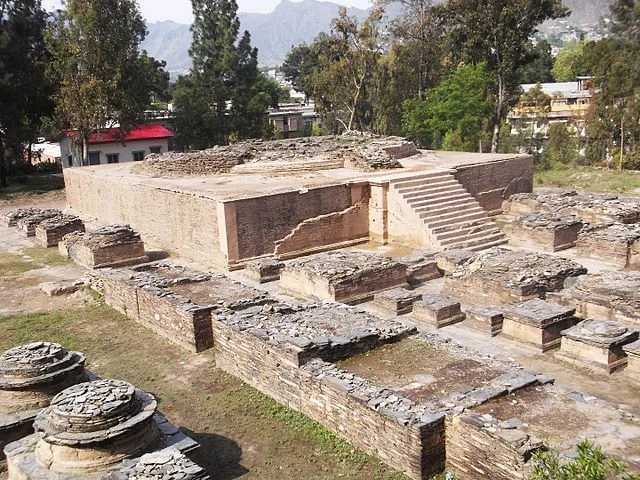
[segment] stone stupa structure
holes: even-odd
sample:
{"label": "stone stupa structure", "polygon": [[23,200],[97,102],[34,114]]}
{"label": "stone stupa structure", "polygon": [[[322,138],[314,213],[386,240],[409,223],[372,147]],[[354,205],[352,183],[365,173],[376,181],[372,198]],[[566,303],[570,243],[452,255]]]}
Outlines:
{"label": "stone stupa structure", "polygon": [[33,433],[32,426],[38,412],[49,405],[53,397],[64,389],[87,380],[87,375],[84,368],[85,356],[78,352],[70,351],[58,344],[46,342],[36,342],[12,348],[0,355],[0,462],[4,462],[4,456],[1,452],[8,443]]}
{"label": "stone stupa structure", "polygon": [[[34,423],[34,434],[8,445],[5,449],[10,480],[106,480],[131,469],[131,460],[145,463],[145,454],[158,453],[160,457],[167,456],[169,452],[185,453],[198,447],[197,443],[187,437],[156,413],[157,403],[153,396],[123,381],[115,380],[95,380],[70,387],[54,397],[50,405],[39,413]],[[167,469],[176,470],[181,465],[190,472],[195,472],[194,463],[174,460]],[[186,476],[173,478],[192,478]]]}

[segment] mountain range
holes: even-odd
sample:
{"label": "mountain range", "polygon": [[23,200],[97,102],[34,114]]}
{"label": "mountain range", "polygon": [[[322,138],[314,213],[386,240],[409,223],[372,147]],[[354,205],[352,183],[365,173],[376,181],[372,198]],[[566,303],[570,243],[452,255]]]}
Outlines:
{"label": "mountain range", "polygon": [[[319,32],[330,30],[331,21],[338,13],[339,5],[328,1],[308,0],[297,2],[282,0],[271,13],[239,13],[242,31],[247,30],[252,34],[252,44],[259,49],[259,61],[261,66],[279,66],[291,47],[303,42],[311,42]],[[191,41],[189,26],[171,21],[163,21],[147,24],[149,32],[142,46],[152,57],[167,61],[167,70],[174,75],[187,72],[191,64],[188,52]],[[572,11],[572,16],[566,21],[570,25],[580,26],[597,24],[600,18],[607,15],[613,0],[563,0]],[[365,18],[369,11],[356,8],[348,8],[348,14],[361,20]],[[391,19],[399,10],[398,6],[386,12]]]}

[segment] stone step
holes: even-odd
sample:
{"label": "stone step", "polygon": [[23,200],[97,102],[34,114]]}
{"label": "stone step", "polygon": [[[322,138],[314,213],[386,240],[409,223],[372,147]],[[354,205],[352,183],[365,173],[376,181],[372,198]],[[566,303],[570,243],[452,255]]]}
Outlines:
{"label": "stone step", "polygon": [[438,227],[432,228],[432,233],[437,236],[447,233],[455,232],[459,230],[464,230],[473,228],[484,227],[488,225],[493,225],[493,222],[489,218],[485,216],[484,218],[472,220],[464,220],[464,219],[459,222],[452,222],[446,225]]}
{"label": "stone step", "polygon": [[443,227],[458,225],[464,224],[464,223],[488,218],[486,212],[482,211],[483,212],[472,213],[458,216],[453,220],[449,218],[438,220],[433,221],[430,219],[425,220],[425,224],[430,228],[435,230],[436,229]]}
{"label": "stone step", "polygon": [[394,187],[396,191],[402,194],[411,193],[421,191],[428,192],[430,189],[448,185],[456,185],[460,186],[459,182],[457,182],[453,177],[449,176],[448,177],[436,178],[425,181],[417,181],[415,185],[411,186],[399,187]]}
{"label": "stone step", "polygon": [[444,201],[460,199],[467,199],[471,196],[465,191],[461,191],[460,193],[455,192],[449,193],[443,194],[445,195],[440,194],[426,195],[419,197],[412,198],[407,200],[407,203],[414,208],[431,204],[431,202],[439,200]]}
{"label": "stone step", "polygon": [[505,236],[501,239],[493,242],[485,243],[475,246],[469,248],[469,250],[476,252],[489,249],[495,247],[507,244],[508,240]]}
{"label": "stone step", "polygon": [[444,249],[461,249],[475,251],[485,245],[491,244],[492,245],[497,242],[506,243],[507,240],[503,232],[498,232],[496,233],[488,233],[482,236],[471,239],[468,239],[463,237],[458,239],[458,242],[448,244]]}
{"label": "stone step", "polygon": [[485,213],[482,207],[470,205],[463,205],[453,207],[420,213],[419,216],[425,223],[430,223],[436,221],[448,219],[450,220],[454,220],[458,218],[463,217],[476,213]]}
{"label": "stone step", "polygon": [[431,183],[429,181],[437,179],[454,179],[451,173],[447,171],[436,171],[432,172],[398,179],[393,179],[389,181],[390,185],[397,189],[399,189],[407,187],[411,187],[427,183]]}
{"label": "stone step", "polygon": [[448,181],[443,183],[435,184],[428,186],[423,186],[407,192],[399,192],[405,200],[418,197],[425,195],[435,195],[465,191],[460,184],[454,181]]}
{"label": "stone step", "polygon": [[457,235],[453,235],[442,239],[437,237],[435,238],[442,247],[448,247],[457,244],[466,240],[473,240],[483,238],[490,235],[499,235],[503,237],[506,235],[497,227],[492,227],[488,225],[477,230],[471,230],[468,232],[461,231],[457,232]]}
{"label": "stone step", "polygon": [[469,227],[443,231],[443,232],[434,234],[434,238],[439,242],[441,242],[451,238],[456,238],[459,236],[469,235],[473,235],[477,233],[481,233],[493,228],[497,228],[490,219],[487,218],[486,221],[482,222],[478,225],[471,226]]}
{"label": "stone step", "polygon": [[467,206],[479,207],[479,205],[467,196],[466,198],[461,198],[442,201],[431,201],[419,206],[415,205],[411,205],[416,212],[420,213],[424,212],[427,213],[435,211],[450,211],[456,208]]}

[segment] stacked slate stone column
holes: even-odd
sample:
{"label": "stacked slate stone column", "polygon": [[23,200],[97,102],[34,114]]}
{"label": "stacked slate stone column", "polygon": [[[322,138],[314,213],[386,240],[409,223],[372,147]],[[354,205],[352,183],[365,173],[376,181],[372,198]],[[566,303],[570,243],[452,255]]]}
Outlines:
{"label": "stacked slate stone column", "polygon": [[75,384],[86,381],[87,377],[84,369],[85,357],[81,353],[70,351],[55,343],[37,342],[10,349],[0,356],[0,462],[4,459],[2,451],[6,444],[32,433],[32,425],[38,411],[48,406],[52,398],[61,391]]}

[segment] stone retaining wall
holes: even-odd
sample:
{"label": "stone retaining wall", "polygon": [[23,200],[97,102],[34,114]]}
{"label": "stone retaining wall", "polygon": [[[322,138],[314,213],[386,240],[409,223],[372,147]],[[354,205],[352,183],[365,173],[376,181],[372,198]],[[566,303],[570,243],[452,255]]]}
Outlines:
{"label": "stone retaining wall", "polygon": [[296,355],[266,342],[248,333],[237,331],[219,321],[214,321],[215,353],[217,366],[237,377],[280,402],[308,416],[365,451],[380,458],[386,463],[417,480],[425,479],[443,470],[445,457],[444,432],[444,417],[437,415],[429,422],[412,423],[375,410],[368,403],[369,399],[359,394],[350,392],[348,384],[329,376],[319,379],[307,368],[299,368]]}

